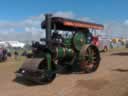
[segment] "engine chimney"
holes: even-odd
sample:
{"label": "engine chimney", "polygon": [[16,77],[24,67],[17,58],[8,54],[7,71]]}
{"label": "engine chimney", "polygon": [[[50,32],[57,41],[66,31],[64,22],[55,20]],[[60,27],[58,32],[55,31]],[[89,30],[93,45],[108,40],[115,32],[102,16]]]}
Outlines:
{"label": "engine chimney", "polygon": [[46,41],[48,46],[50,46],[51,38],[51,22],[52,14],[46,14],[45,16],[46,28]]}

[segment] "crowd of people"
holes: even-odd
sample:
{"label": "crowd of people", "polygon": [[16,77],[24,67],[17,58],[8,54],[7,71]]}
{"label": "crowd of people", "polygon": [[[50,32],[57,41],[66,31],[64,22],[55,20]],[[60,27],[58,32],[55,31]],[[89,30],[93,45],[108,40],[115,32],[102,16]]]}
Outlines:
{"label": "crowd of people", "polygon": [[6,61],[8,59],[6,58],[12,57],[17,60],[19,56],[27,56],[27,52],[26,51],[20,52],[19,51],[19,50],[14,49],[14,50],[10,52],[10,50],[5,48],[0,48],[0,62]]}

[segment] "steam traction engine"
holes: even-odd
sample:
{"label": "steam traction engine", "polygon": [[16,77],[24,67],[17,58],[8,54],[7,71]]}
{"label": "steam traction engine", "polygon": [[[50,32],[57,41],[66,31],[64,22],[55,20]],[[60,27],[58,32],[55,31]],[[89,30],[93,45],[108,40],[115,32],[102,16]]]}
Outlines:
{"label": "steam traction engine", "polygon": [[41,27],[47,31],[45,31],[46,37],[45,39],[40,39],[41,43],[37,42],[33,42],[32,47],[32,52],[33,50],[32,56],[31,58],[27,58],[23,65],[22,65],[16,73],[16,78],[23,78],[34,81],[41,84],[44,83],[53,81],[56,76],[56,73],[67,72],[76,72],[74,71],[88,73],[95,72],[97,69],[99,65],[100,61],[100,54],[98,48],[93,44],[91,44],[93,36],[89,30],[90,28],[98,30],[102,30],[104,25],[96,24],[68,19],[59,17],[55,17],[49,14],[48,14],[46,15],[45,16],[45,20],[42,22]]}

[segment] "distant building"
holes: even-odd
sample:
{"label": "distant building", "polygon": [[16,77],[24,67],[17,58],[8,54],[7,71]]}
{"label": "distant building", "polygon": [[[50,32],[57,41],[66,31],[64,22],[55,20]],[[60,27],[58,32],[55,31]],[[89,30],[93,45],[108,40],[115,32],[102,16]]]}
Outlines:
{"label": "distant building", "polygon": [[0,42],[0,48],[5,48],[9,47],[9,44],[7,42],[1,41]]}
{"label": "distant building", "polygon": [[7,41],[8,45],[13,48],[24,48],[25,44],[25,43],[17,41]]}
{"label": "distant building", "polygon": [[9,47],[14,48],[24,48],[25,44],[25,43],[17,41],[0,41],[0,47],[7,48],[11,48]]}

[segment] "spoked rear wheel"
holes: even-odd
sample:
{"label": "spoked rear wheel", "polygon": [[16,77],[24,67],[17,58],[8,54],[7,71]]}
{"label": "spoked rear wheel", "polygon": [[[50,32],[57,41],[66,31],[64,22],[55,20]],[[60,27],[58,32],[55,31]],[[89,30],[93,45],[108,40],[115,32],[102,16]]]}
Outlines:
{"label": "spoked rear wheel", "polygon": [[80,55],[82,58],[82,60],[80,62],[80,67],[85,73],[89,73],[94,72],[96,71],[99,65],[100,61],[100,54],[98,48],[94,45],[85,45],[81,48]]}

